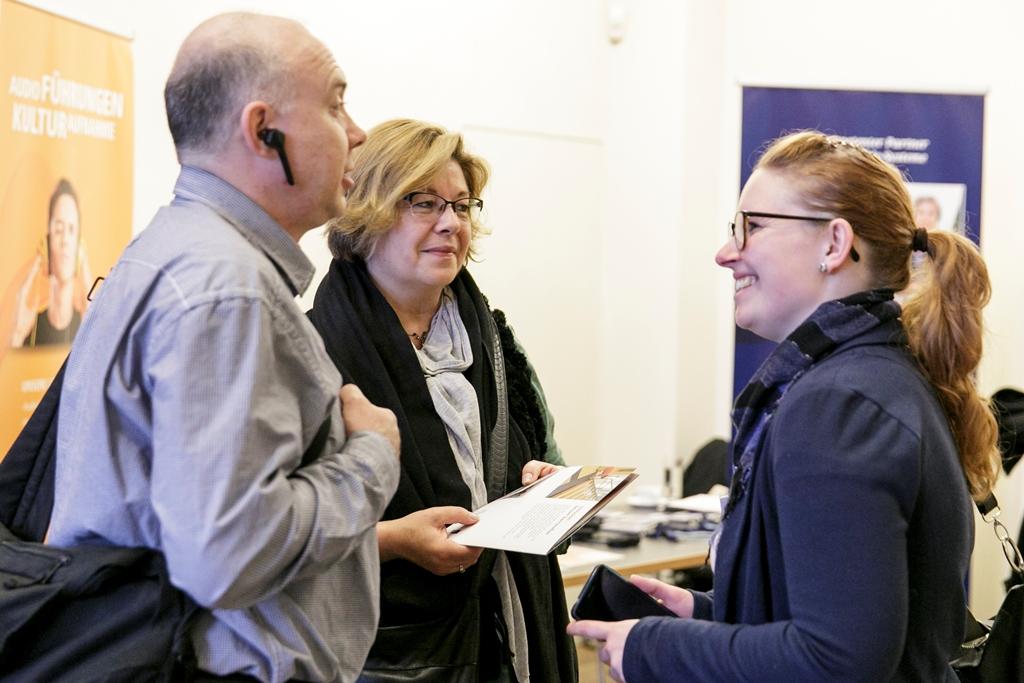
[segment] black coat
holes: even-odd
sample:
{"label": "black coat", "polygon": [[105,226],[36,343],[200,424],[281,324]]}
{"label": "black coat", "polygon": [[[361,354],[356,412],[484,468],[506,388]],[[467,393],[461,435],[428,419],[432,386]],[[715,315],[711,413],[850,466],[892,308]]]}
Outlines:
{"label": "black coat", "polygon": [[[354,382],[372,402],[395,412],[402,438],[400,486],[382,518],[395,519],[426,508],[449,505],[471,508],[471,495],[460,474],[441,419],[437,416],[416,355],[392,308],[374,286],[363,262],[334,261],[316,295],[310,318],[324,338],[326,348],[346,382]],[[479,655],[480,601],[491,579],[496,552],[489,550],[465,573],[439,577],[402,558],[381,564],[381,615],[377,639],[369,655],[367,669],[405,676],[400,680],[475,681]],[[480,409],[485,475],[491,500],[517,487],[523,464],[542,455],[531,448],[529,417],[513,412],[509,417],[507,465],[502,473],[494,466],[492,438],[498,411],[494,366],[493,319],[488,304],[465,269],[452,284],[459,312],[470,338],[474,362],[464,373],[476,391]],[[564,633],[568,618],[557,558],[508,553],[526,620],[531,676],[534,681],[572,681],[577,677],[574,642]]]}
{"label": "black coat", "polygon": [[700,596],[693,619],[645,619],[631,631],[625,650],[624,673],[631,680],[737,681],[957,681],[948,663],[959,650],[965,621],[965,581],[973,540],[973,507],[947,420],[931,388],[903,346],[901,325],[895,320],[847,341],[792,383],[766,427],[767,433],[754,460],[749,491],[725,522],[718,547],[713,601]]}

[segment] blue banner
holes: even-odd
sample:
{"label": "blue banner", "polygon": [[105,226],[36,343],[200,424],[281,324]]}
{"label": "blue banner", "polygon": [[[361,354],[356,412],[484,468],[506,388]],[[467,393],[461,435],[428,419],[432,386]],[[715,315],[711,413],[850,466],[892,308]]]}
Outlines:
{"label": "blue banner", "polygon": [[[847,138],[875,152],[898,168],[907,179],[918,222],[924,228],[957,230],[977,243],[980,239],[980,207],[984,103],[984,96],[753,87],[743,87],[742,109],[741,186],[746,183],[761,152],[776,137],[801,129],[813,129]],[[739,393],[775,344],[737,327],[734,366],[734,397]]]}

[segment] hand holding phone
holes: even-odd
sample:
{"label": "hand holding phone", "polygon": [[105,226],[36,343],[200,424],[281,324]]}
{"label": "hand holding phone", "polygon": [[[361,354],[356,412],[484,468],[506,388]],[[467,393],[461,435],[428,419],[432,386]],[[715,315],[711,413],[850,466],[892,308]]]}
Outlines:
{"label": "hand holding phone", "polygon": [[667,616],[676,617],[676,614],[611,568],[601,563],[594,568],[572,608],[571,613],[574,619],[581,620],[619,621],[650,616]]}

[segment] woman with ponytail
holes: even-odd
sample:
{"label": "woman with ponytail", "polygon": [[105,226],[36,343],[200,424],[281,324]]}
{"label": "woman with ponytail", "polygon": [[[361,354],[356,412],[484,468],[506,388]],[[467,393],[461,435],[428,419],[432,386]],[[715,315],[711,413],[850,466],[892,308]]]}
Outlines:
{"label": "woman with ponytail", "polygon": [[632,580],[682,616],[615,622],[575,622],[569,632],[605,640],[601,655],[619,681],[957,681],[949,663],[963,637],[966,574],[973,541],[972,497],[980,500],[990,491],[998,472],[995,420],[973,383],[982,348],[982,310],[991,293],[986,267],[973,243],[959,235],[916,228],[911,201],[900,173],[868,150],[817,132],[803,131],[776,140],[762,156],[745,187],[727,241],[715,259],[734,274],[736,324],[780,344],[737,398],[734,410],[733,479],[720,533],[712,542],[714,594],[694,593],[638,576]]}

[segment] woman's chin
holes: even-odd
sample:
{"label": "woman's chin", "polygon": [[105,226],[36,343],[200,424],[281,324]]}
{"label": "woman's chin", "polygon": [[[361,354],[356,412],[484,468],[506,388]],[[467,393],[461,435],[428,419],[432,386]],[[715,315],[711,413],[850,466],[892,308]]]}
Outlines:
{"label": "woman's chin", "polygon": [[766,339],[770,339],[769,334],[771,334],[764,326],[759,324],[757,320],[749,316],[744,316],[738,310],[734,319],[737,327],[758,336]]}
{"label": "woman's chin", "polygon": [[437,285],[443,287],[450,285],[458,275],[460,269],[457,263],[453,259],[452,263],[436,269],[430,276],[431,281]]}
{"label": "woman's chin", "polygon": [[422,276],[417,279],[418,285],[425,289],[443,289],[451,284],[458,274],[458,269],[444,269],[442,270],[433,270],[429,273]]}

